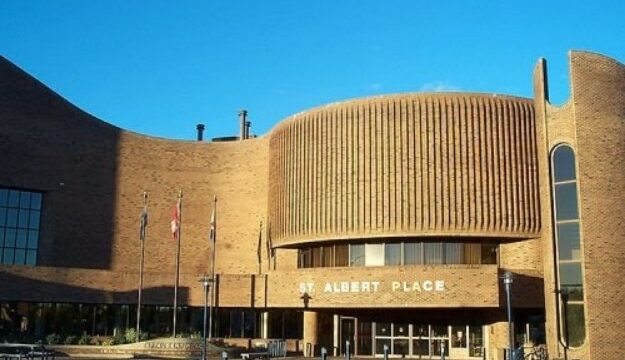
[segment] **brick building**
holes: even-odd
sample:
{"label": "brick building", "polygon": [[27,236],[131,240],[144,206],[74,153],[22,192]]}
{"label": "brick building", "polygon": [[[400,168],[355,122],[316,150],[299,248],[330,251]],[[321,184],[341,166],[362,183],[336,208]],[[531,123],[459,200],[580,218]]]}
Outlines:
{"label": "brick building", "polygon": [[193,332],[201,329],[204,292],[198,277],[211,271],[212,244],[208,238],[214,196],[218,198],[215,250],[214,336],[221,338],[288,338],[299,351],[316,354],[322,346],[339,355],[349,350],[364,357],[382,353],[385,344],[392,355],[427,358],[444,352],[452,359],[501,359],[508,342],[505,290],[501,278],[506,271],[513,273],[512,302],[516,343],[547,343],[551,357],[610,359],[619,347],[618,333],[625,333],[625,311],[621,292],[625,253],[620,243],[625,236],[625,66],[595,53],[570,53],[571,99],[560,108],[549,104],[545,61],[541,59],[534,70],[534,99],[487,94],[451,93],[387,95],[329,104],[288,117],[265,136],[250,139],[244,113],[241,120],[241,135],[226,141],[175,141],[145,136],[114,127],[78,109],[5,59],[0,57],[0,252],[0,337],[25,336],[40,338],[50,333],[107,335],[135,325],[141,243],[137,232],[144,191],[148,192],[149,223],[145,242],[142,330],[154,335],[170,334],[176,249],[170,227],[172,207],[182,189],[182,203],[178,332]]}

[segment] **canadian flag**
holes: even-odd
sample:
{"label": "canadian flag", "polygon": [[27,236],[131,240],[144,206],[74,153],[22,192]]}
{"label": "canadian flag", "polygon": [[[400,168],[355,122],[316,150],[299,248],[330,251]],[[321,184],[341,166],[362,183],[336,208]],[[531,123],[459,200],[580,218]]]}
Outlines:
{"label": "canadian flag", "polygon": [[177,239],[179,235],[180,225],[181,201],[179,198],[176,204],[175,204],[173,209],[172,214],[171,226],[172,236],[174,240],[178,240]]}

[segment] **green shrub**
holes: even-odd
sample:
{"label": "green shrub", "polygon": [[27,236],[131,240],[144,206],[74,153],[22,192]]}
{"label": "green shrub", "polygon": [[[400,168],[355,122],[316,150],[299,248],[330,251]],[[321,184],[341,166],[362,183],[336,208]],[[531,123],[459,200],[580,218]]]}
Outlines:
{"label": "green shrub", "polygon": [[70,345],[77,344],[78,340],[78,337],[74,335],[70,335],[66,337],[64,343],[66,345]]}
{"label": "green shrub", "polygon": [[140,338],[139,341],[145,341],[149,339],[149,335],[148,332],[143,332],[143,330],[140,334]]}
{"label": "green shrub", "polygon": [[91,341],[91,337],[85,333],[84,332],[80,338],[79,337],[78,344],[81,345],[89,345]]}
{"label": "green shrub", "polygon": [[112,339],[112,344],[110,345],[117,345],[124,344],[125,342],[125,337],[123,332],[122,331],[118,331],[114,337]]}
{"label": "green shrub", "polygon": [[125,343],[132,343],[137,342],[137,334],[135,329],[133,328],[127,328],[124,335],[124,339]]}
{"label": "green shrub", "polygon": [[59,344],[61,341],[61,336],[57,334],[53,333],[46,336],[46,343],[50,345],[52,345]]}

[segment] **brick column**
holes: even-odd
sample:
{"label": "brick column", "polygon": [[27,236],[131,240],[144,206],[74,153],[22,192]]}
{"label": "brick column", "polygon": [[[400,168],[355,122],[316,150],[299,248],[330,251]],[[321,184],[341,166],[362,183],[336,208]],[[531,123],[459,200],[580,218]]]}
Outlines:
{"label": "brick column", "polygon": [[317,351],[318,339],[317,327],[318,323],[318,313],[313,311],[304,311],[303,322],[303,341],[304,349],[303,347],[304,356],[309,357],[313,357]]}

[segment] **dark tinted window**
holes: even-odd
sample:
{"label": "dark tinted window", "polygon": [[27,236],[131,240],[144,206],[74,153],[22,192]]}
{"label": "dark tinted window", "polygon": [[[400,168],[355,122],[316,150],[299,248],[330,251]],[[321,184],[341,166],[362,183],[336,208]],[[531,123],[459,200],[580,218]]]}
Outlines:
{"label": "dark tinted window", "polygon": [[559,182],[573,180],[576,178],[575,171],[575,156],[573,151],[571,147],[565,146],[559,146],[554,153],[553,158],[554,167],[553,171],[554,181]]}

